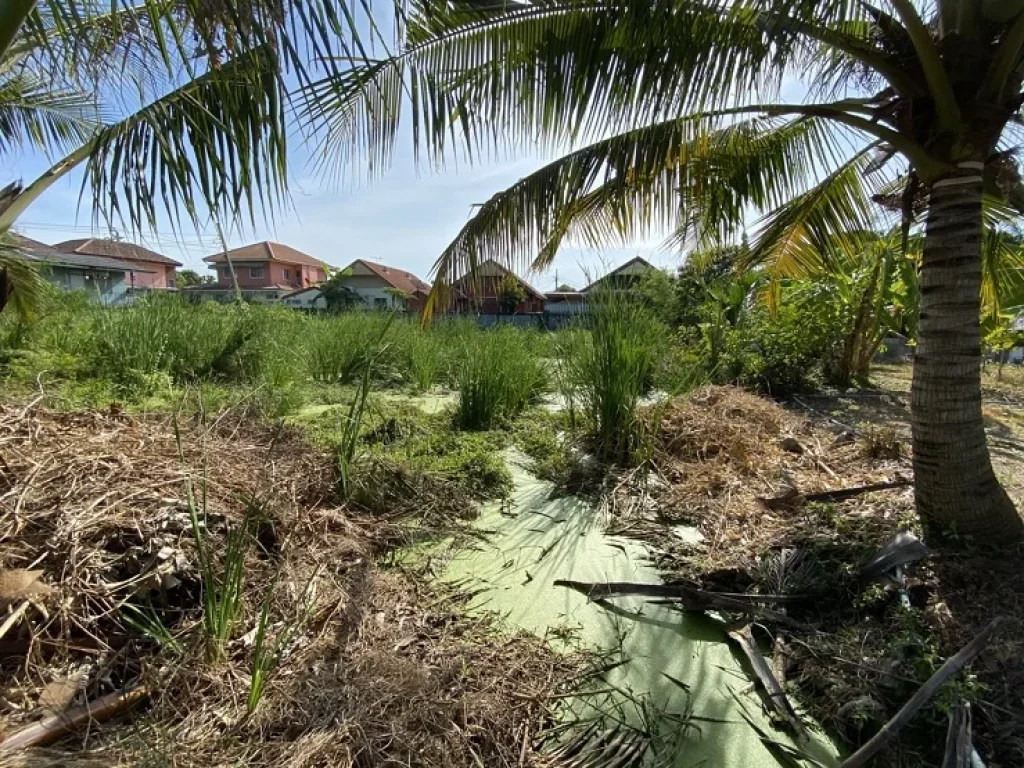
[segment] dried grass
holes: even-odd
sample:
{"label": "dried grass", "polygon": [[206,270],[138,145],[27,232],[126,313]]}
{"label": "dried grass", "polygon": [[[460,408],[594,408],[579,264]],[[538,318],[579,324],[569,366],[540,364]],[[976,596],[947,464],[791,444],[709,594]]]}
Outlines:
{"label": "dried grass", "polygon": [[[967,642],[997,613],[1011,618],[1010,640],[989,649],[972,667],[981,686],[973,691],[975,741],[991,764],[1019,765],[1024,757],[1024,715],[1019,694],[1024,675],[1018,640],[1024,628],[1024,570],[1021,553],[1002,552],[994,563],[990,554],[962,552],[932,558],[907,569],[907,609],[892,587],[858,585],[853,575],[859,563],[901,529],[916,526],[912,488],[864,494],[839,503],[800,503],[767,507],[758,500],[861,486],[911,476],[910,459],[891,427],[865,429],[861,437],[803,418],[774,402],[730,387],[708,387],[667,405],[654,466],[661,482],[648,483],[648,503],[622,504],[644,519],[624,527],[649,541],[665,577],[688,580],[713,590],[827,595],[787,610],[816,625],[818,631],[787,636],[788,676],[793,693],[818,721],[853,747],[867,739],[904,703],[937,665]],[[945,733],[946,715],[934,705],[921,713],[901,735],[899,743],[879,759],[883,765],[904,766],[939,763]],[[697,525],[705,540],[699,544],[683,540],[667,526],[682,522]]]}
{"label": "dried grass", "polygon": [[[890,480],[909,469],[907,462],[866,460],[855,442],[836,441],[836,434],[787,410],[775,402],[734,387],[709,386],[668,403],[661,422],[655,464],[668,484],[655,503],[661,518],[696,525],[706,539],[701,550],[684,555],[684,548],[662,538],[661,544],[673,549],[665,562],[682,562],[697,559],[700,572],[723,570],[753,571],[766,554],[812,540],[823,542],[852,534],[866,548],[883,543],[897,528],[908,508],[909,492],[870,495],[846,504],[831,525],[823,528],[818,509],[798,506],[792,509],[768,509],[757,499],[770,498],[794,488],[805,494]],[[784,448],[794,440],[800,445],[795,451]]]}
{"label": "dried grass", "polygon": [[[154,691],[148,707],[129,720],[96,726],[55,748],[7,758],[7,763],[78,765],[150,764],[211,766],[534,765],[533,736],[565,666],[573,663],[529,636],[498,636],[488,619],[464,616],[459,595],[429,589],[399,570],[381,571],[374,560],[412,521],[414,493],[431,508],[426,525],[446,523],[439,499],[448,496],[456,517],[469,514],[447,488],[429,488],[407,478],[391,481],[403,491],[381,490],[377,503],[390,493],[403,502],[374,515],[337,505],[331,459],[310,448],[295,430],[259,427],[243,415],[223,416],[211,424],[182,426],[183,464],[169,417],[136,418],[118,413],[62,413],[31,406],[0,406],[0,569],[11,584],[29,570],[40,592],[22,595],[32,603],[3,639],[0,735],[16,731],[54,707],[81,704],[138,680]],[[205,479],[211,546],[222,549],[227,528],[241,519],[250,500],[257,498],[266,516],[247,555],[241,627],[221,663],[206,662],[202,654],[200,580],[183,483],[186,474]],[[253,715],[245,714],[252,636],[265,593],[274,580],[271,633],[295,616],[309,582],[315,579],[314,603]],[[178,651],[141,634],[124,618],[128,602],[152,611],[181,645]]]}

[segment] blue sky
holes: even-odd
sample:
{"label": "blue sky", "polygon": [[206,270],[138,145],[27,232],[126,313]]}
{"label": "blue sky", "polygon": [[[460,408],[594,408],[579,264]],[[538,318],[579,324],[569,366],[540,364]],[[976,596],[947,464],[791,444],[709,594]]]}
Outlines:
{"label": "blue sky", "polygon": [[[282,242],[338,267],[360,258],[382,262],[428,278],[434,261],[470,216],[472,203],[480,203],[544,163],[544,157],[528,156],[437,172],[414,164],[410,140],[399,141],[391,171],[371,182],[331,184],[313,174],[308,152],[296,143],[291,159],[292,210],[281,214],[276,222],[242,233],[228,233],[230,246],[266,239]],[[112,233],[104,226],[93,228],[91,198],[78,199],[83,175],[76,171],[50,189],[25,212],[15,229],[46,244],[79,237],[108,237]],[[639,254],[669,269],[681,263],[679,254],[659,252],[657,240],[628,247],[593,250],[565,246],[550,271],[525,277],[540,290],[554,290],[556,280],[579,287],[586,282],[585,274],[598,274]],[[191,229],[177,234],[168,229],[133,239],[205,273],[202,257],[220,249],[214,230],[198,233]],[[19,178],[28,183],[47,168],[51,162],[38,152],[11,158],[0,180],[4,184]],[[128,232],[119,233],[126,239],[132,239]]]}

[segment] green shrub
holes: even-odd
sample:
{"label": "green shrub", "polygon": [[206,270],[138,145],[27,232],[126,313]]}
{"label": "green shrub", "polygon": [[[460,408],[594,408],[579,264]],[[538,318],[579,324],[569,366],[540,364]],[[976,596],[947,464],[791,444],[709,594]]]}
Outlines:
{"label": "green shrub", "polygon": [[470,430],[486,430],[506,423],[520,414],[541,391],[546,380],[545,372],[540,360],[530,348],[526,337],[518,329],[508,326],[501,326],[464,339],[455,374],[459,392],[456,421],[460,428]]}
{"label": "green shrub", "polygon": [[783,305],[774,314],[762,307],[755,308],[741,324],[730,333],[722,366],[723,376],[776,397],[783,397],[790,394],[815,388],[819,382],[822,363],[833,347],[838,331],[828,323],[808,312],[791,305]]}

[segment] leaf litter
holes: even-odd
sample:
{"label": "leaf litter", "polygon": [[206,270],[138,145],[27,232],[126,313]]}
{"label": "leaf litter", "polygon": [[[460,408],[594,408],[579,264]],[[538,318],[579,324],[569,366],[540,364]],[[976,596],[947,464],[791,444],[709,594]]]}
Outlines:
{"label": "leaf litter", "polygon": [[[309,446],[297,429],[259,425],[243,414],[223,414],[212,421],[175,424],[169,416],[133,416],[118,412],[56,412],[32,403],[30,407],[0,406],[0,609],[10,625],[0,643],[0,765],[106,765],[152,763],[198,766],[477,766],[548,765],[535,746],[538,731],[551,722],[553,701],[580,669],[580,659],[555,652],[534,636],[501,634],[492,616],[468,615],[458,589],[432,584],[413,567],[387,566],[382,556],[401,543],[462,526],[473,506],[450,486],[407,473],[391,474],[379,463],[368,474],[378,491],[371,504],[358,508],[337,503],[333,460]],[[239,613],[221,658],[211,659],[203,650],[203,574],[189,507],[186,478],[203,505],[199,531],[214,558],[222,556],[229,534],[251,518],[252,545],[245,550]],[[45,717],[125,692],[144,693],[106,724],[99,716],[50,747],[4,752],[3,740],[47,721]],[[255,708],[246,707],[260,645],[277,653]]]}

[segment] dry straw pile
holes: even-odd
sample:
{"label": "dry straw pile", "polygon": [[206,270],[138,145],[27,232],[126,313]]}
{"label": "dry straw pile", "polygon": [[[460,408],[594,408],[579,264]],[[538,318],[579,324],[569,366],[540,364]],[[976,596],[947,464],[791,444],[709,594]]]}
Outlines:
{"label": "dry straw pile", "polygon": [[[532,764],[534,736],[566,662],[533,638],[499,636],[487,619],[466,616],[459,595],[424,586],[402,569],[380,570],[377,555],[398,538],[411,512],[409,477],[394,481],[404,490],[393,514],[356,513],[335,503],[333,461],[308,447],[297,432],[253,426],[249,420],[222,416],[212,423],[175,426],[167,417],[139,418],[115,412],[59,413],[33,405],[0,408],[0,680],[0,764],[53,765],[98,764],[333,766]],[[213,653],[204,621],[204,573],[186,490],[190,480],[201,515],[201,539],[218,575],[232,531],[247,530],[237,614],[219,653]],[[96,722],[48,748],[11,751],[3,741],[58,714],[127,690],[142,692],[130,710],[104,724]],[[257,658],[271,658],[262,694],[252,706],[252,680],[260,671]],[[421,498],[437,518],[439,505]]]}

